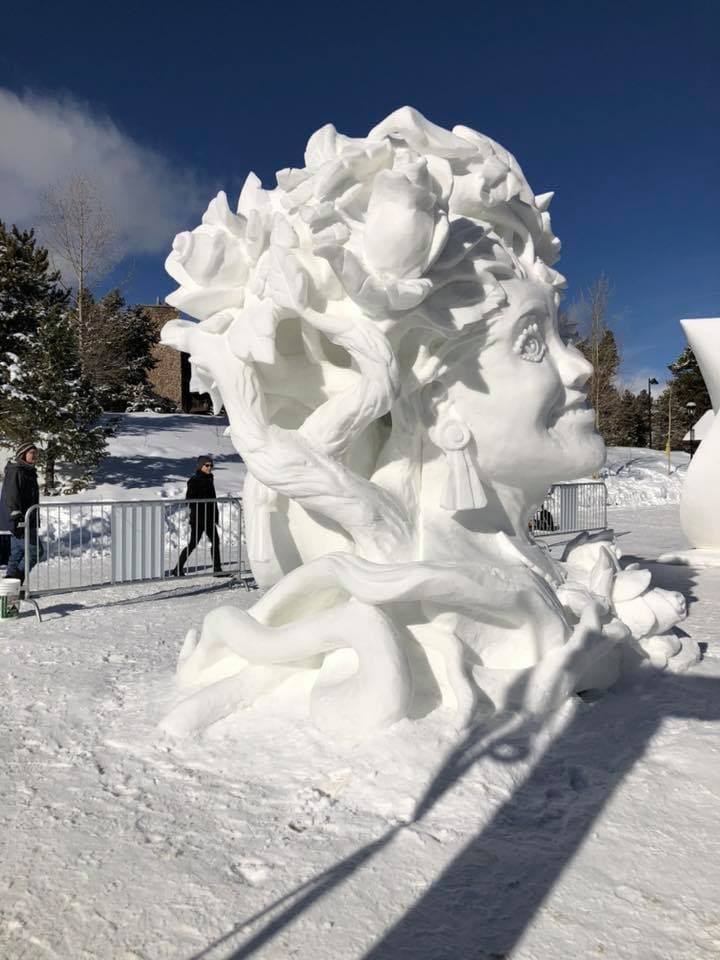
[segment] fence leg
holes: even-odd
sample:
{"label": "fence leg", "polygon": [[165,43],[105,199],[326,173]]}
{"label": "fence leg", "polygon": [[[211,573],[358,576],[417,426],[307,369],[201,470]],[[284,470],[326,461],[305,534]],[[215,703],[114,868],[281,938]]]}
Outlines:
{"label": "fence leg", "polygon": [[39,606],[35,600],[31,598],[26,595],[25,597],[20,599],[19,602],[20,604],[25,603],[29,604],[33,609],[38,623],[42,623],[42,618]]}

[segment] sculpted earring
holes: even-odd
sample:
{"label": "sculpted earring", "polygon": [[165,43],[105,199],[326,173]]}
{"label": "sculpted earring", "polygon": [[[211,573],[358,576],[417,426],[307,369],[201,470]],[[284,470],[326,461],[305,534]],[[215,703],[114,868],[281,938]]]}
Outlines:
{"label": "sculpted earring", "polygon": [[449,419],[439,423],[433,432],[433,440],[444,452],[448,469],[448,475],[440,504],[445,510],[454,511],[485,507],[487,503],[487,498],[468,448],[472,438],[469,428],[461,420]]}

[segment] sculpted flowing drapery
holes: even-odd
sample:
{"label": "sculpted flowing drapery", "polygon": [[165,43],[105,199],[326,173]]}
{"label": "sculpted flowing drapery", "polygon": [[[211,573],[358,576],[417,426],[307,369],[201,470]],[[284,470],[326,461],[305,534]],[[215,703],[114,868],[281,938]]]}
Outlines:
{"label": "sculpted flowing drapery", "polygon": [[557,565],[532,541],[527,522],[552,482],[585,476],[603,463],[604,449],[583,391],[591,369],[558,326],[557,307],[564,282],[553,266],[560,250],[547,213],[552,194],[534,195],[515,159],[496,142],[466,127],[442,130],[408,107],[396,111],[361,139],[346,138],[328,124],[309,138],[304,168],[279,170],[276,189],[265,191],[251,173],[233,213],[223,192],[211,202],[199,228],[178,236],[165,266],[180,286],[167,301],[198,321],[175,320],[164,327],[162,341],[190,354],[195,384],[228,412],[230,436],[249,469],[243,497],[251,565],[261,587],[272,587],[249,612],[221,607],[187,635],[178,666],[179,682],[191,692],[165,719],[164,728],[179,735],[202,727],[300,674],[314,679],[307,706],[318,724],[333,731],[348,723],[356,733],[443,707],[462,724],[481,709],[546,709],[576,691],[612,683],[626,651],[680,664],[694,655],[667,632],[685,614],[682,596],[652,589],[643,571],[621,569],[615,547],[601,538],[579,541]]}

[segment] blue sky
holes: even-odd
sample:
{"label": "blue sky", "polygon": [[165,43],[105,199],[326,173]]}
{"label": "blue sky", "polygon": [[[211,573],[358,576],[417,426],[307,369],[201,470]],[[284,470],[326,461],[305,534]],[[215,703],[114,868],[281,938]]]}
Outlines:
{"label": "blue sky", "polygon": [[517,156],[536,194],[555,189],[552,226],[564,244],[560,268],[568,278],[571,301],[603,270],[612,283],[611,317],[624,354],[625,376],[665,378],[666,366],[683,348],[680,317],[720,315],[720,56],[720,5],[714,0],[688,0],[683,5],[652,3],[434,3],[416,2],[306,3],[127,2],[115,5],[37,2],[5,13],[0,62],[0,218],[32,223],[45,181],[61,178],[72,166],[103,170],[128,238],[129,259],[118,272],[130,300],[152,302],[173,288],[161,265],[176,230],[194,227],[213,192],[222,186],[233,200],[251,168],[271,187],[276,169],[300,164],[308,135],[328,121],[349,135],[362,135],[393,109],[409,102],[440,125],[466,124],[492,136]]}

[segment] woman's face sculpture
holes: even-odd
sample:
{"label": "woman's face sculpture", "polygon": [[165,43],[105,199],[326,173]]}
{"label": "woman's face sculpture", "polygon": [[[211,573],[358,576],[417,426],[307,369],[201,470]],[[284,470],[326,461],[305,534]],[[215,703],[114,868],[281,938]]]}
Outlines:
{"label": "woman's face sculpture", "polygon": [[[444,131],[407,106],[393,113],[362,139],[350,139],[326,124],[309,139],[303,169],[283,169],[269,192],[250,174],[233,213],[223,192],[211,202],[199,227],[177,239],[167,267],[181,287],[167,299],[202,322],[175,321],[165,326],[162,340],[191,355],[196,383],[227,409],[231,436],[248,469],[243,505],[248,559],[260,586],[276,585],[249,611],[223,606],[208,614],[201,634],[188,632],[177,671],[193,693],[163,725],[175,737],[228,714],[235,698],[245,706],[307,665],[307,677],[290,680],[292,691],[314,687],[307,708],[320,728],[356,735],[410,716],[418,721],[442,699],[457,710],[458,729],[477,722],[476,706],[492,701],[501,711],[519,707],[536,717],[574,692],[607,684],[625,627],[607,619],[633,595],[635,573],[615,593],[621,574],[614,553],[598,542],[585,589],[574,566],[572,589],[559,591],[560,571],[533,545],[527,521],[552,482],[586,476],[601,464],[605,450],[583,392],[592,368],[558,332],[556,294],[564,280],[553,268],[560,250],[547,213],[552,194],[534,194],[514,157],[496,142],[464,126]],[[668,627],[682,614],[682,599],[657,601],[669,615],[636,611],[638,641]]]}
{"label": "woman's face sculpture", "polygon": [[475,441],[478,464],[483,477],[512,486],[530,486],[541,491],[554,481],[575,479],[595,471],[604,461],[604,442],[595,429],[593,411],[588,408],[584,389],[593,369],[576,348],[564,342],[558,329],[557,312],[551,288],[544,284],[523,280],[511,280],[502,284],[508,295],[509,306],[490,325],[487,340],[481,351],[467,350],[465,355],[452,363],[444,379],[455,414],[468,425]]}

